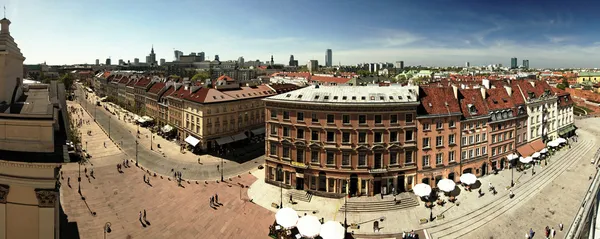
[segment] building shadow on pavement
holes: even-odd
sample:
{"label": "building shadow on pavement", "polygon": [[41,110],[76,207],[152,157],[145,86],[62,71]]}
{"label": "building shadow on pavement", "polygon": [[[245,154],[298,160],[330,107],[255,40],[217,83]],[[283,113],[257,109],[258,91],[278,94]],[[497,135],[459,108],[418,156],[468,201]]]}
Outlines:
{"label": "building shadow on pavement", "polygon": [[77,222],[69,222],[68,220],[68,216],[65,214],[61,205],[59,213],[60,229],[60,238],[79,239],[80,239],[79,231]]}

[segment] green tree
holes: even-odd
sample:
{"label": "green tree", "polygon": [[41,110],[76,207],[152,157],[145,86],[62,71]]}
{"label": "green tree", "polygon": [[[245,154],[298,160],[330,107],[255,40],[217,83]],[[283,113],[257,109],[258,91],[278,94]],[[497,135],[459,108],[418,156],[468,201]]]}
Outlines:
{"label": "green tree", "polygon": [[359,70],[358,69],[357,74],[364,77],[372,75],[370,74],[372,73],[366,70]]}
{"label": "green tree", "polygon": [[562,79],[562,86],[563,84],[564,88],[568,88],[569,87],[569,83],[567,79],[565,78]]}
{"label": "green tree", "polygon": [[170,78],[182,78],[180,76],[173,74],[168,77]]}
{"label": "green tree", "polygon": [[70,92],[72,88],[74,80],[73,76],[70,74],[66,73],[58,80],[63,83],[67,92]]}
{"label": "green tree", "polygon": [[191,79],[191,81],[195,81],[209,79],[210,77],[210,73],[207,71],[199,71],[201,72],[197,72]]}

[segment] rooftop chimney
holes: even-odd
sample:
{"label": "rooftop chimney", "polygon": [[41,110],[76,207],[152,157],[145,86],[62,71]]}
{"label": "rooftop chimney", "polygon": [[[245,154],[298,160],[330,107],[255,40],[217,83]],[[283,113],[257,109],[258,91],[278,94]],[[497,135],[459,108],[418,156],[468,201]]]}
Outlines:
{"label": "rooftop chimney", "polygon": [[456,99],[458,99],[458,87],[456,85],[452,85],[452,88],[455,100]]}
{"label": "rooftop chimney", "polygon": [[0,20],[0,34],[9,34],[9,30],[10,20],[4,18]]}
{"label": "rooftop chimney", "polygon": [[481,88],[480,89],[483,99],[486,99],[486,88],[483,87]]}

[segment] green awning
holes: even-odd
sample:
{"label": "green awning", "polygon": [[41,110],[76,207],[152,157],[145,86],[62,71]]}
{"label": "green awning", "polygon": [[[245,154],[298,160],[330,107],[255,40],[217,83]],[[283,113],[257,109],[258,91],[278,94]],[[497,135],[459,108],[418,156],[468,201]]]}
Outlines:
{"label": "green awning", "polygon": [[573,125],[569,125],[567,126],[562,128],[558,130],[559,135],[563,135],[575,130],[577,128]]}

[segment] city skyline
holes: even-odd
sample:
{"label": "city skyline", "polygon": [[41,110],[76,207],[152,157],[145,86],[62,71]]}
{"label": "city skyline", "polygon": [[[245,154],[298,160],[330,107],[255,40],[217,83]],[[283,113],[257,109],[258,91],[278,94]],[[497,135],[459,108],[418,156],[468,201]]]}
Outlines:
{"label": "city skyline", "polygon": [[[301,65],[313,59],[324,65],[323,52],[328,48],[336,52],[332,63],[347,65],[368,62],[386,62],[405,61],[407,65],[442,66],[462,66],[467,60],[473,65],[501,64],[508,65],[511,57],[531,60],[531,68],[546,67],[595,67],[600,58],[586,53],[600,50],[600,44],[590,30],[598,21],[592,11],[594,3],[546,1],[543,7],[532,1],[506,1],[499,5],[483,2],[457,2],[445,1],[411,2],[381,1],[370,3],[357,1],[343,2],[334,0],[323,3],[315,1],[276,4],[270,0],[259,0],[251,4],[240,0],[222,1],[183,1],[175,3],[148,1],[142,5],[135,1],[127,2],[107,1],[100,5],[84,2],[64,1],[56,3],[35,0],[21,1],[2,1],[7,7],[6,15],[16,27],[11,33],[27,58],[25,63],[69,64],[103,62],[106,58],[130,60],[147,56],[153,44],[158,58],[172,59],[174,48],[186,53],[203,51],[209,56],[219,55],[222,60],[234,60],[241,56],[248,60],[268,61],[273,54],[276,63],[287,64],[290,55],[294,55]],[[227,17],[220,11],[210,11],[210,9],[226,9]],[[133,8],[138,9],[134,14],[127,11]],[[38,21],[41,14],[46,20]]]}

